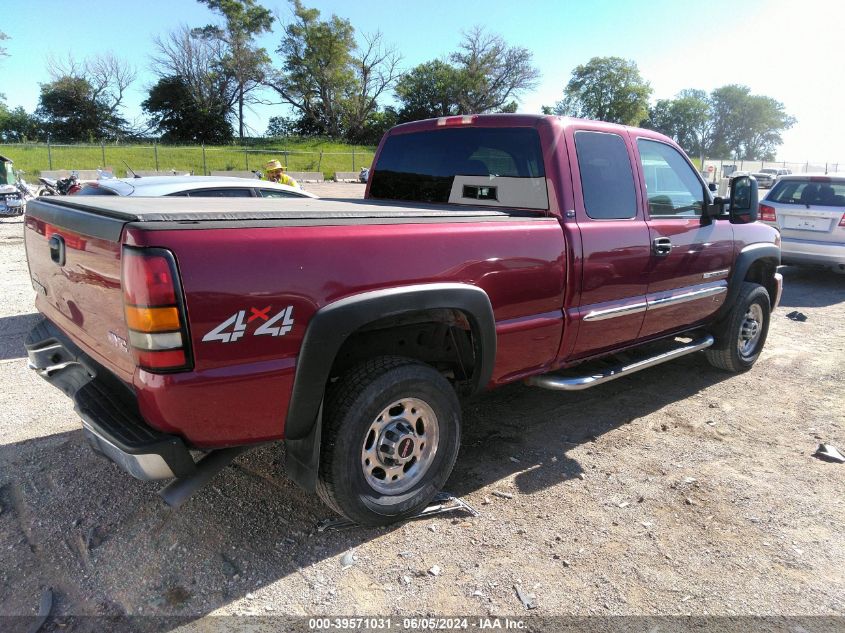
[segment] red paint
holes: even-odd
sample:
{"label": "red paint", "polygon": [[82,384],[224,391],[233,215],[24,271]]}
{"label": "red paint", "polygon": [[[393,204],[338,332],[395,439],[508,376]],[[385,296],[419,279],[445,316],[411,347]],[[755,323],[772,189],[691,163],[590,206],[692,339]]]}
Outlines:
{"label": "red paint", "polygon": [[[649,219],[644,178],[639,168],[635,136],[647,136],[678,147],[657,133],[598,122],[522,115],[492,115],[459,124],[497,127],[536,126],[543,149],[550,207],[544,219],[481,222],[244,228],[145,231],[137,225],[124,229],[121,244],[167,248],[175,255],[180,275],[195,366],[192,371],[160,375],[136,368],[130,356],[108,343],[109,332],[126,339],[120,288],[120,244],[84,236],[84,250],[68,250],[68,265],[59,269],[46,254],[47,229],[40,219],[27,217],[26,243],[33,277],[48,288],[48,297],[38,296],[37,306],[99,362],[135,388],[142,414],[153,427],[181,435],[197,446],[219,446],[281,438],[303,335],[315,311],[337,300],[370,290],[430,282],[461,282],[482,288],[489,296],[495,315],[498,347],[491,387],[563,366],[706,320],[720,304],[717,297],[601,321],[583,320],[589,312],[649,300],[705,282],[704,273],[731,268],[738,251],[749,242],[775,242],[775,231],[761,224],[733,225],[721,220],[705,227],[697,220]],[[624,138],[634,172],[638,214],[631,220],[594,221],[585,214],[573,135],[579,128],[618,134]],[[201,341],[207,333],[242,310],[247,329],[237,342]],[[294,326],[285,336],[254,336],[255,330],[290,305]],[[670,237],[677,249],[660,261],[651,252],[651,240],[657,236]],[[399,125],[389,135],[438,129],[436,120]],[[379,147],[372,166],[370,182],[378,171]]]}

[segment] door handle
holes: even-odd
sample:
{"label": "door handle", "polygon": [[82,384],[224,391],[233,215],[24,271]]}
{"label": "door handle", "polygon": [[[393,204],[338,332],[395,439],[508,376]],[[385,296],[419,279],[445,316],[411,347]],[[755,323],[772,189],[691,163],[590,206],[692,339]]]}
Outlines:
{"label": "door handle", "polygon": [[652,251],[654,255],[662,257],[668,256],[671,252],[673,246],[670,239],[666,237],[657,237],[652,242]]}

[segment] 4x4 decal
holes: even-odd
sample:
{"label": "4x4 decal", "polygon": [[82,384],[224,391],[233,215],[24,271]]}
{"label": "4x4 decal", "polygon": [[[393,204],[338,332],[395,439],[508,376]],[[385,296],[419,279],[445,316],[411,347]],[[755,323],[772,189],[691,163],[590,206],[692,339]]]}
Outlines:
{"label": "4x4 decal", "polygon": [[250,323],[259,319],[258,327],[252,332],[252,336],[283,336],[290,332],[294,324],[292,314],[293,306],[288,306],[275,314],[274,316],[270,316],[271,306],[260,308],[250,307],[250,316],[246,319],[246,310],[240,310],[228,318],[206,334],[203,338],[203,342],[220,341],[224,343],[235,342],[244,336]]}

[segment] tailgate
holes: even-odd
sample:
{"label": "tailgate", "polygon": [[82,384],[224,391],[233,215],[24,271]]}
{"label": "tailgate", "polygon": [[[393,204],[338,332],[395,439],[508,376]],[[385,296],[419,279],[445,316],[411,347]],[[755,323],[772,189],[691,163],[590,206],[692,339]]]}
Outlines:
{"label": "tailgate", "polygon": [[845,243],[845,227],[839,225],[842,219],[845,208],[832,206],[801,205],[772,203],[763,201],[775,209],[778,227],[785,238],[826,242]]}
{"label": "tailgate", "polygon": [[125,220],[69,207],[61,199],[40,198],[27,204],[24,237],[30,273],[36,293],[36,307],[70,337],[95,360],[127,382],[131,382],[135,366],[127,347],[128,335],[124,317],[121,284],[120,240]]}

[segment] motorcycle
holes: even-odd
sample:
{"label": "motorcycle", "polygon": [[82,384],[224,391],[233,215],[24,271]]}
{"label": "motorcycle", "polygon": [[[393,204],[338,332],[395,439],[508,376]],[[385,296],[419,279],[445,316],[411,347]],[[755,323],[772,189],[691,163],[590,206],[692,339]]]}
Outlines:
{"label": "motorcycle", "polygon": [[23,190],[20,189],[18,181],[21,176],[15,174],[12,160],[0,155],[0,216],[12,216],[23,215],[25,208],[25,191],[28,195],[28,186]]}
{"label": "motorcycle", "polygon": [[44,191],[42,195],[48,196],[55,195],[72,195],[81,189],[81,185],[78,178],[78,173],[74,171],[66,178],[56,180],[44,177],[39,177],[39,181],[42,183]]}

